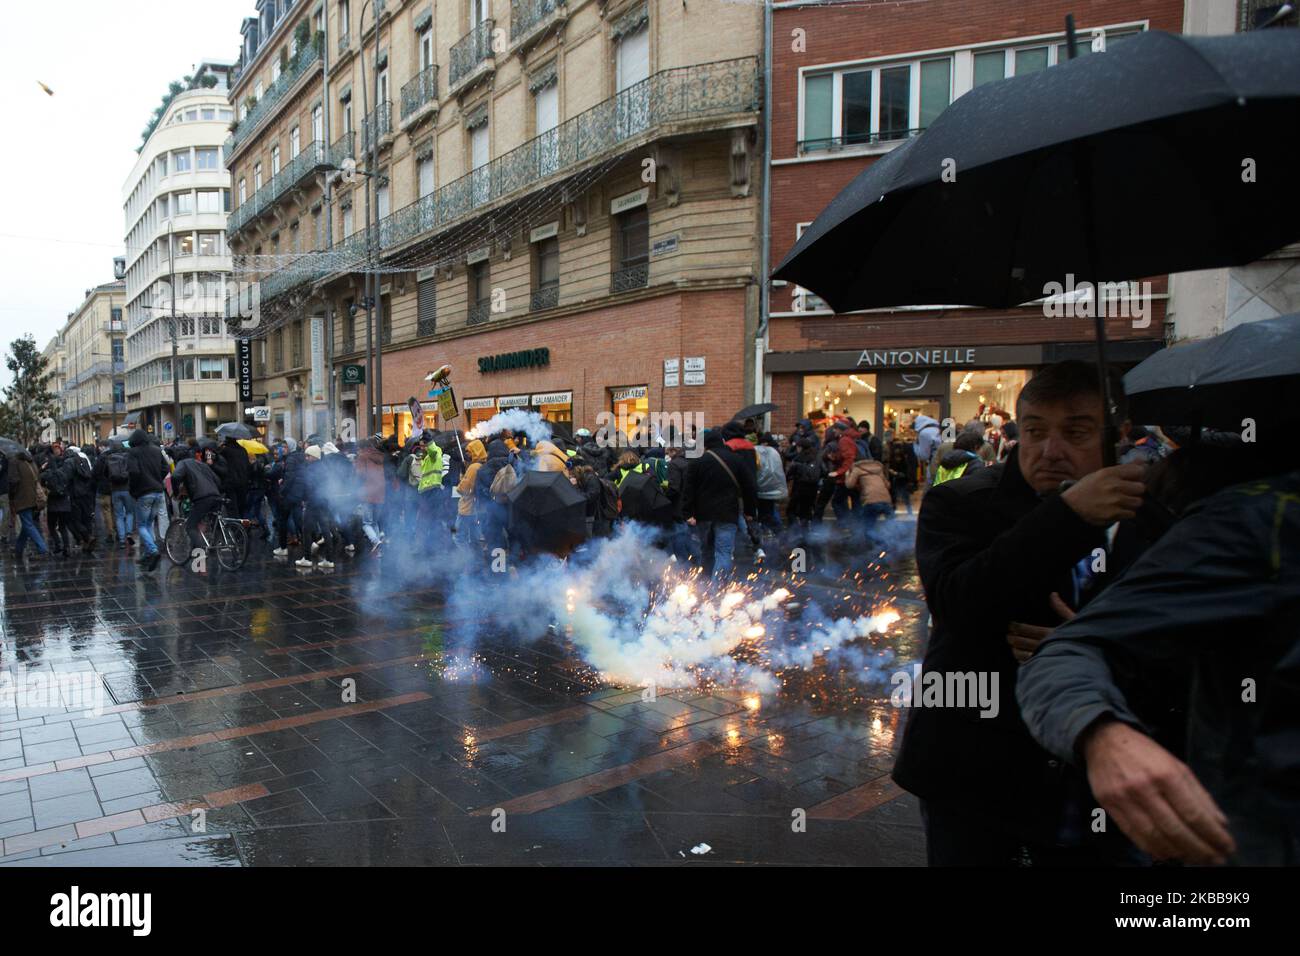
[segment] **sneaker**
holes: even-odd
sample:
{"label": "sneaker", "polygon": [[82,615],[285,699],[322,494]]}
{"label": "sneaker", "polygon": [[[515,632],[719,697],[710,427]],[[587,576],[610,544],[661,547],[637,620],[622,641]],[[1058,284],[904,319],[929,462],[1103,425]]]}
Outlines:
{"label": "sneaker", "polygon": [[275,548],[272,552],[273,556],[278,557],[287,557],[289,553],[288,548]]}
{"label": "sneaker", "polygon": [[312,561],[306,557],[302,557],[295,561],[295,566],[302,568],[309,569],[314,566]]}
{"label": "sneaker", "polygon": [[356,550],[355,545],[349,544],[343,549],[350,555],[354,555]]}
{"label": "sneaker", "polygon": [[311,554],[315,556],[323,542],[323,537],[322,539],[314,540],[311,546]]}
{"label": "sneaker", "polygon": [[322,570],[333,570],[335,566],[333,562],[328,560],[323,559],[318,562],[317,567]]}
{"label": "sneaker", "polygon": [[755,552],[754,556],[756,560],[762,560],[765,556],[765,552],[760,546]]}

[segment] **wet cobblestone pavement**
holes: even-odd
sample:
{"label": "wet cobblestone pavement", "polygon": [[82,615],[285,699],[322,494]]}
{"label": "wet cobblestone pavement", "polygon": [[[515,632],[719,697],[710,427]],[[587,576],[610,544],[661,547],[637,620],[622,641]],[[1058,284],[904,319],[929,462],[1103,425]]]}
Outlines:
{"label": "wet cobblestone pavement", "polygon": [[[341,560],[335,572],[304,572],[270,558],[259,540],[243,571],[199,576],[164,562],[157,573],[141,577],[125,552],[3,567],[4,610],[0,626],[0,678],[10,686],[0,701],[0,864],[85,866],[765,863],[919,865],[924,856],[917,805],[888,779],[902,715],[883,698],[830,703],[813,692],[760,698],[733,691],[663,691],[647,702],[639,690],[585,685],[559,640],[479,642],[474,672],[455,674],[442,663],[458,637],[436,590],[383,595],[357,586],[384,573],[382,560]],[[915,659],[925,615],[913,578],[901,567],[888,585],[902,620],[889,634],[901,662]],[[52,678],[102,699],[97,717],[32,696]],[[836,581],[809,588],[827,606],[845,597]],[[791,825],[796,810],[806,811],[806,832]]]}

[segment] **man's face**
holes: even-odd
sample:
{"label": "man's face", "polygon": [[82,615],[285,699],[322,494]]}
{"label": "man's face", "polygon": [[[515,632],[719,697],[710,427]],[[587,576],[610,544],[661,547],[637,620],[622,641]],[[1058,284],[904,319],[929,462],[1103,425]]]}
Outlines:
{"label": "man's face", "polygon": [[1079,395],[1058,403],[1044,404],[1023,403],[1020,410],[1019,466],[1026,480],[1035,491],[1041,493],[1055,490],[1063,480],[1077,480],[1102,467],[1103,408],[1100,398],[1094,395]]}

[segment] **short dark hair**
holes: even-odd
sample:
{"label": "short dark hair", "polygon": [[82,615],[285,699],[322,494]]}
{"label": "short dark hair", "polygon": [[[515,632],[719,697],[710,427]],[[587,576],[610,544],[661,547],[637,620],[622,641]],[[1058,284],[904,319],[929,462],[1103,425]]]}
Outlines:
{"label": "short dark hair", "polygon": [[985,442],[983,436],[972,431],[967,430],[958,435],[954,443],[954,450],[974,452],[978,452]]}
{"label": "short dark hair", "polygon": [[1068,360],[1046,366],[1034,374],[1019,393],[1016,405],[1016,419],[1022,418],[1024,404],[1057,404],[1079,396],[1091,395],[1101,399],[1102,393],[1095,364],[1077,360]]}

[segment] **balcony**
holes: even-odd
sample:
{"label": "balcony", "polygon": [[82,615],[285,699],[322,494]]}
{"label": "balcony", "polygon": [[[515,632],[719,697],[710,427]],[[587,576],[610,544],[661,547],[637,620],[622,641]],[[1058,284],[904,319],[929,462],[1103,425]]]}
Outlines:
{"label": "balcony", "polygon": [[392,131],[391,118],[391,102],[387,101],[379,104],[378,108],[364,118],[362,125],[362,150],[368,152],[371,148],[376,136],[380,150],[388,145],[385,138],[391,138]]}
{"label": "balcony", "polygon": [[318,169],[334,163],[333,148],[327,152],[322,142],[310,142],[277,174],[230,214],[227,221],[227,235],[231,237],[267,210],[306,177]]}
{"label": "balcony", "polygon": [[416,122],[437,110],[437,87],[438,67],[435,63],[421,71],[409,82],[401,88],[401,118],[403,127]]}
{"label": "balcony", "polygon": [[522,49],[528,49],[553,26],[567,21],[568,13],[563,0],[511,0],[511,26],[510,35],[512,44]]}
{"label": "balcony", "polygon": [[648,263],[639,263],[615,270],[611,273],[610,294],[616,294],[646,287],[648,283]]}
{"label": "balcony", "polygon": [[555,308],[558,303],[559,283],[539,288],[533,291],[530,298],[530,311],[540,311]]}
{"label": "balcony", "polygon": [[231,158],[241,146],[249,141],[260,125],[276,112],[280,103],[301,78],[318,69],[322,62],[322,47],[313,43],[309,48],[300,50],[296,57],[291,59],[288,67],[281,75],[264,93],[244,119],[240,120],[236,129],[224,144],[223,155],[227,167]]}
{"label": "balcony", "polygon": [[466,325],[471,326],[480,325],[485,323],[489,320],[491,313],[491,298],[487,297],[478,301],[469,307],[466,323]]}
{"label": "balcony", "polygon": [[875,133],[858,133],[835,137],[825,137],[798,141],[797,150],[801,154],[813,152],[832,151],[900,142],[920,134],[920,129],[899,130],[886,130]]}
{"label": "balcony", "polygon": [[489,18],[480,23],[451,47],[450,84],[449,92],[455,89],[477,72],[481,64],[493,58],[492,35],[495,28],[495,21]]}
{"label": "balcony", "polygon": [[337,51],[339,56],[341,57],[349,51],[351,44],[351,38],[348,33],[344,33],[338,36],[338,44]]}
{"label": "balcony", "polygon": [[[761,97],[761,74],[753,57],[688,66],[661,71],[465,175],[383,218],[378,228],[381,255],[480,214],[488,204],[521,198],[547,181],[571,175],[592,164],[669,132],[665,127],[691,124],[708,128],[710,118],[757,113]],[[260,283],[263,302],[310,280],[323,278],[321,267],[306,257],[304,262],[287,265]],[[329,272],[343,273],[362,269],[367,259],[366,230],[360,225],[354,233],[330,246]]]}

